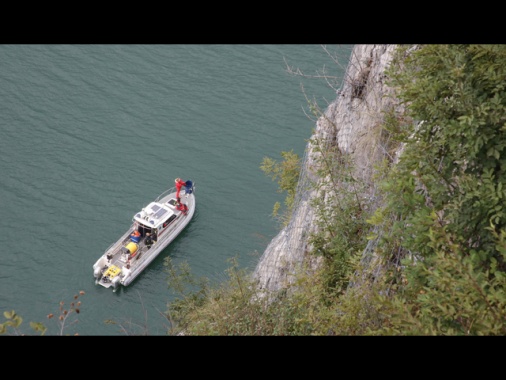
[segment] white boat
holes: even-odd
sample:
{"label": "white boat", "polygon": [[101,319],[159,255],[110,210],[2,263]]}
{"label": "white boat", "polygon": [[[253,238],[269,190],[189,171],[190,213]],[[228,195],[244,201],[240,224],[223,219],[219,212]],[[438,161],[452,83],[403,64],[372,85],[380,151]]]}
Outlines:
{"label": "white boat", "polygon": [[[181,204],[186,205],[187,209],[181,211],[181,206],[177,204],[175,188],[168,189],[134,215],[130,227],[116,242],[112,244],[94,264],[93,269],[96,284],[108,288],[112,286],[114,292],[121,286],[127,286],[175,239],[189,223],[194,215],[196,206],[195,193],[195,185],[190,179],[181,190],[180,195]],[[149,247],[149,236],[154,242]]]}

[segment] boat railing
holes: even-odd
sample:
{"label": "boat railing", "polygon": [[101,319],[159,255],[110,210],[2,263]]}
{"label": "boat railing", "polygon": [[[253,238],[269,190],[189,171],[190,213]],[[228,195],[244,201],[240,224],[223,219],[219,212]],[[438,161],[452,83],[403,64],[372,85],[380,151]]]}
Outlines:
{"label": "boat railing", "polygon": [[[134,230],[136,225],[135,221],[132,221],[132,224],[129,229],[127,233],[126,233],[120,238],[116,241],[111,244],[105,251],[106,252],[112,250],[114,247],[114,251],[122,247],[125,241],[128,237],[131,232],[129,232]],[[155,199],[156,202],[160,201],[163,197],[167,195],[176,191],[176,187],[173,187],[166,190]]]}
{"label": "boat railing", "polygon": [[126,240],[127,240],[131,233],[134,229],[135,223],[132,223],[132,224],[126,233],[125,233],[108,247],[105,251],[106,253],[114,248],[114,252],[122,248]]}
{"label": "boat railing", "polygon": [[[155,202],[159,202],[163,197],[171,193],[176,192],[176,188],[174,187],[172,187],[166,190],[155,199]],[[195,184],[196,183],[192,182],[192,193],[195,189]],[[187,192],[185,191],[183,194],[184,194]]]}
{"label": "boat railing", "polygon": [[[106,252],[112,250],[115,252],[119,249],[121,249],[128,238],[130,234],[135,228],[137,224],[133,219],[132,224],[126,233],[120,238],[116,241],[111,244],[105,251]],[[157,202],[159,201],[168,194],[176,192],[176,188],[175,187],[171,187],[158,196],[155,200]],[[173,229],[174,229],[174,224],[167,230],[169,231]]]}
{"label": "boat railing", "polygon": [[158,196],[155,200],[155,202],[157,202],[165,196],[171,193],[176,191],[176,188],[174,187],[168,189]]}

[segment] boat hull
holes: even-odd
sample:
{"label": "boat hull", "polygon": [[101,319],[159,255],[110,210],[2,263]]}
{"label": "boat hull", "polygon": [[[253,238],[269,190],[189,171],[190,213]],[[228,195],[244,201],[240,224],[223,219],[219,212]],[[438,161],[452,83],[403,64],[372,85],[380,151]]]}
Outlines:
{"label": "boat hull", "polygon": [[[160,253],[182,232],[192,219],[196,208],[194,184],[181,196],[181,200],[187,207],[186,211],[179,210],[176,201],[176,192],[174,187],[163,193],[134,216],[130,227],[116,242],[112,244],[94,264],[93,269],[96,284],[116,290],[121,286],[127,286],[131,284]],[[147,231],[157,239],[151,246],[146,243]],[[136,242],[131,236],[133,231],[141,231],[140,241]]]}

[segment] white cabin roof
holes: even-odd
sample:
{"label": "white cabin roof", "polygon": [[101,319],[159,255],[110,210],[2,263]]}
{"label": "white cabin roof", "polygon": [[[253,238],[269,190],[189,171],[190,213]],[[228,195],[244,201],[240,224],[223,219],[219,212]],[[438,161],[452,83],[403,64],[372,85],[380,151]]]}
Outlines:
{"label": "white cabin roof", "polygon": [[175,214],[172,209],[169,205],[157,202],[151,202],[139,212],[134,215],[133,219],[137,222],[146,226],[156,228],[169,218],[170,216]]}

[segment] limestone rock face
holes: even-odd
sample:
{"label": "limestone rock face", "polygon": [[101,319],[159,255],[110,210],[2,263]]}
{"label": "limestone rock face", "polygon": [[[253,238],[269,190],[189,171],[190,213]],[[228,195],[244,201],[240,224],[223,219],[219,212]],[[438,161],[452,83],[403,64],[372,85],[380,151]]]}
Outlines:
{"label": "limestone rock face", "polygon": [[[385,82],[385,70],[392,59],[397,45],[354,45],[341,89],[338,91],[336,99],[327,108],[324,115],[317,122],[312,138],[319,138],[338,146],[342,152],[352,155],[355,163],[355,175],[366,181],[370,180],[374,163],[384,155],[378,142],[379,137],[378,128],[384,117],[383,112],[392,107],[400,107],[387,95],[392,92]],[[318,259],[309,257],[308,237],[315,227],[314,219],[315,215],[309,203],[312,198],[320,195],[308,189],[303,185],[306,180],[319,181],[312,169],[316,163],[317,153],[312,150],[311,143],[308,143],[302,165],[294,210],[289,225],[283,229],[279,233],[270,243],[259,260],[253,274],[259,288],[268,292],[281,290],[293,281],[293,274],[299,265],[304,262],[315,269],[318,265]]]}

